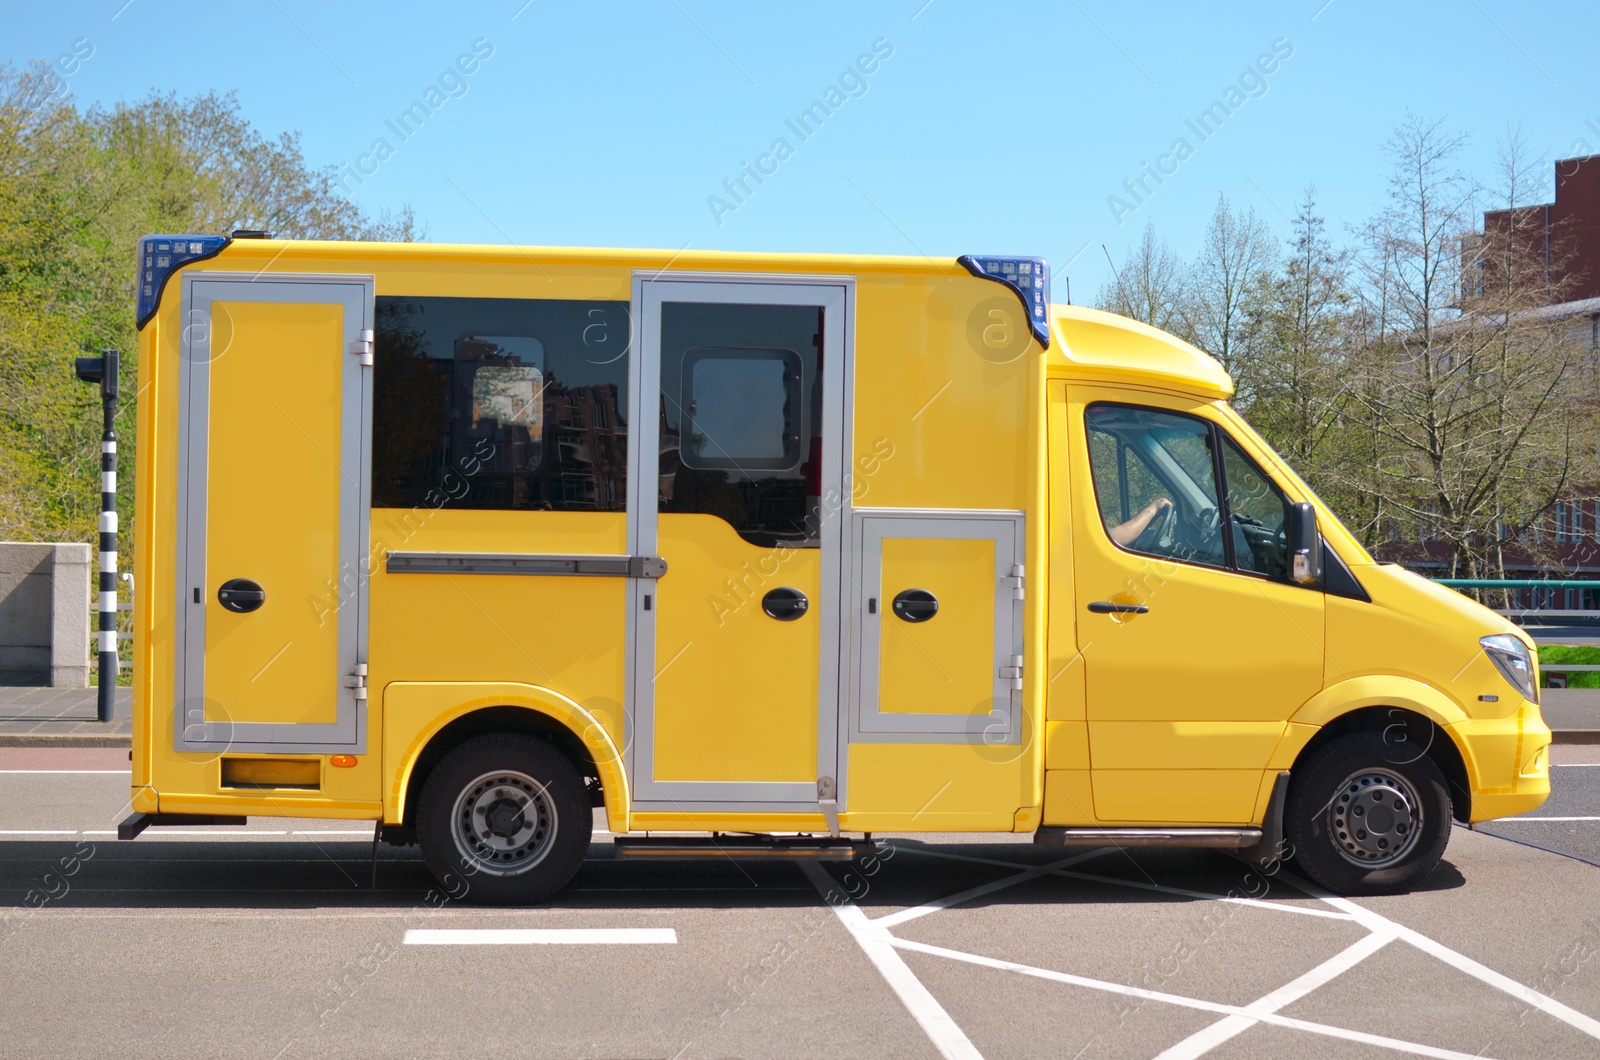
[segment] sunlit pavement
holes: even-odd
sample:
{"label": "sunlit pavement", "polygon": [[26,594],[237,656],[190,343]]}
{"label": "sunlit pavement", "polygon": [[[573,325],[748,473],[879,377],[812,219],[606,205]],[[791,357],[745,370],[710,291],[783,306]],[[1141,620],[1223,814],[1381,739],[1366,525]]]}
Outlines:
{"label": "sunlit pavement", "polygon": [[0,1016],[7,1055],[426,1056],[491,1054],[562,1057],[1023,1056],[1594,1056],[1600,1049],[1600,873],[1600,819],[1600,803],[1599,747],[1558,747],[1554,797],[1537,815],[1477,832],[1456,828],[1444,864],[1410,896],[1350,901],[1324,896],[1286,871],[1268,881],[1218,852],[1049,849],[1019,837],[888,837],[875,858],[852,866],[757,862],[617,862],[603,833],[570,889],[546,908],[472,908],[435,888],[415,851],[379,847],[374,891],[370,828],[348,822],[254,819],[246,829],[151,830],[133,844],[113,839],[127,794],[126,751],[0,750]]}

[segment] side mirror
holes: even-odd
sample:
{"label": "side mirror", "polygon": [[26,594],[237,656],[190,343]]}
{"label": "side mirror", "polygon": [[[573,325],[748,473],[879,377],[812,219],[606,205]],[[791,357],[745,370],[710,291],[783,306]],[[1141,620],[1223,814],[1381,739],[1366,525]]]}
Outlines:
{"label": "side mirror", "polygon": [[1314,506],[1309,501],[1290,505],[1286,527],[1287,546],[1290,560],[1290,578],[1297,584],[1309,586],[1318,584],[1322,581],[1323,563],[1321,543]]}

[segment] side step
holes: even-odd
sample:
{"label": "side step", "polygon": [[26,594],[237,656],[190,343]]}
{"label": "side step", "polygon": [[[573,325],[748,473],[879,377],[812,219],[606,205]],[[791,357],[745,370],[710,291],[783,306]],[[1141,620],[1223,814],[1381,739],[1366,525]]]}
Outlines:
{"label": "side step", "polygon": [[714,834],[710,836],[665,837],[641,836],[617,836],[612,840],[617,858],[643,858],[686,859],[716,857],[806,859],[826,861],[847,861],[871,853],[873,844],[870,838],[859,840],[808,836],[788,837],[748,834]]}
{"label": "side step", "polygon": [[1037,829],[1034,839],[1035,844],[1054,846],[1193,847],[1233,849],[1251,848],[1262,840],[1262,830],[1257,828],[1113,828],[1047,826]]}
{"label": "side step", "polygon": [[248,822],[248,817],[238,816],[187,814],[134,813],[118,824],[117,840],[132,840],[151,825],[170,826],[243,826]]}

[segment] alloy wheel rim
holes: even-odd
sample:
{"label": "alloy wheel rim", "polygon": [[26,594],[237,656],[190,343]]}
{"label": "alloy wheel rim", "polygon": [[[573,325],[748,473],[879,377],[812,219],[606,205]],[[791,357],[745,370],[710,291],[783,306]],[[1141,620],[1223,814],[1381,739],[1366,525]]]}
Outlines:
{"label": "alloy wheel rim", "polygon": [[1369,769],[1349,775],[1339,787],[1328,805],[1327,818],[1330,834],[1336,848],[1347,862],[1368,869],[1384,868],[1403,862],[1420,841],[1424,816],[1421,801],[1413,785],[1403,776],[1386,769]]}
{"label": "alloy wheel rim", "polygon": [[452,809],[451,829],[456,848],[471,869],[498,876],[516,875],[529,871],[547,857],[557,833],[557,813],[547,785],[518,770],[501,770],[485,773],[464,786]]}

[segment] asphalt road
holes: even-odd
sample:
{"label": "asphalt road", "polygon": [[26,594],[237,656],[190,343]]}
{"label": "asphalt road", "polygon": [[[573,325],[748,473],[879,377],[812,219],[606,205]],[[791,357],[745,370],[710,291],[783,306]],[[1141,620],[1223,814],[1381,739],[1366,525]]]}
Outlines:
{"label": "asphalt road", "polygon": [[571,888],[546,908],[480,910],[436,891],[415,851],[379,848],[378,887],[372,890],[369,830],[347,822],[253,820],[248,829],[151,831],[132,844],[113,840],[126,798],[125,752],[0,750],[0,1056],[221,1056],[856,1057],[1422,1056],[1590,1057],[1600,1053],[1600,866],[1505,839],[1501,834],[1595,858],[1600,820],[1552,822],[1549,817],[1600,817],[1600,764],[1600,747],[1558,747],[1555,796],[1538,818],[1454,832],[1444,863],[1417,893],[1351,902],[1322,895],[1287,871],[1264,881],[1227,856],[1205,851],[1066,851],[1032,846],[1027,837],[888,837],[876,860],[851,867],[762,862],[646,863],[616,861],[603,833]]}

